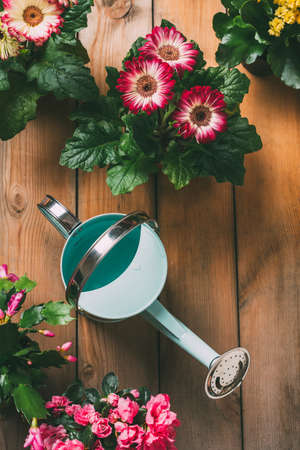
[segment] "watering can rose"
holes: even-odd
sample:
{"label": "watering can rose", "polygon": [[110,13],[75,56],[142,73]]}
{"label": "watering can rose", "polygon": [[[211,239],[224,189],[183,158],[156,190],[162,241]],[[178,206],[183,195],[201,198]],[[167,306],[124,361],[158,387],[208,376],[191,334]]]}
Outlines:
{"label": "watering can rose", "polygon": [[150,175],[162,170],[178,190],[189,184],[194,177],[214,176],[218,182],[228,181],[234,184],[243,184],[245,170],[243,163],[245,154],[260,150],[262,143],[253,125],[249,125],[247,119],[241,117],[239,106],[248,90],[249,79],[236,69],[230,70],[222,66],[204,68],[205,64],[201,50],[195,42],[189,40],[170,22],[163,20],[160,27],[155,27],[151,33],[136,40],[123,61],[122,71],[107,66],[107,82],[109,89],[107,96],[101,96],[94,101],[81,104],[71,117],[79,124],[72,138],[68,140],[61,156],[60,163],[70,168],[91,171],[97,166],[107,168],[107,182],[114,195],[132,191],[135,186],[146,183]]}
{"label": "watering can rose", "polygon": [[140,450],[160,449],[175,450],[176,429],[180,424],[176,414],[171,409],[169,396],[165,394],[151,395],[148,389],[144,388],[139,389],[126,389],[118,391],[118,379],[112,372],[103,379],[101,395],[96,389],[85,389],[80,382],[76,383],[68,388],[65,394],[61,396],[53,396],[46,406],[50,414],[45,422],[38,425],[36,419],[33,420],[24,447],[29,447],[33,450],[103,450],[107,448],[119,450],[133,448]]}

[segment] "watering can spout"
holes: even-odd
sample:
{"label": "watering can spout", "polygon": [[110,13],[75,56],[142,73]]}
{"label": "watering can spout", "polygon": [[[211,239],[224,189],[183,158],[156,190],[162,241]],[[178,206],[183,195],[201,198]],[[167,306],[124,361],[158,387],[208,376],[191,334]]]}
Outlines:
{"label": "watering can spout", "polygon": [[222,355],[220,355],[167,310],[157,299],[155,302],[142,313],[143,317],[188,353],[209,369],[205,384],[205,390],[207,395],[211,398],[215,399],[224,397],[228,395],[240,385],[245,376],[249,366],[250,360],[250,356],[247,350],[239,347],[228,351]]}
{"label": "watering can spout", "polygon": [[60,233],[66,240],[76,227],[77,228],[81,224],[80,220],[74,215],[65,207],[59,202],[50,195],[46,195],[46,196],[37,206],[41,212],[48,220]]}

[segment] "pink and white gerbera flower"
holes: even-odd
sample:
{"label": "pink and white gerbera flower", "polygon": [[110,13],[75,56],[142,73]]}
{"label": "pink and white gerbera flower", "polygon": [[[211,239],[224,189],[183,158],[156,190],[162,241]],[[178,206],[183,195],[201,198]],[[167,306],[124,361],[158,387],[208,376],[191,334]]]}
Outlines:
{"label": "pink and white gerbera flower", "polygon": [[198,50],[194,49],[192,43],[186,41],[182,34],[173,27],[170,29],[166,27],[155,27],[152,32],[153,33],[146,35],[147,41],[139,50],[144,57],[158,58],[160,60],[170,65],[175,70],[181,73],[185,70],[192,71],[196,62],[196,58],[198,54]]}
{"label": "pink and white gerbera flower", "polygon": [[195,136],[198,143],[205,143],[216,139],[216,133],[225,131],[227,126],[227,117],[224,111],[226,105],[223,94],[219,91],[208,86],[196,86],[183,92],[176,111],[173,116],[175,122],[174,125],[179,130],[179,134],[185,139]]}
{"label": "pink and white gerbera flower", "polygon": [[125,61],[125,71],[121,71],[118,81],[117,89],[123,93],[122,97],[125,106],[129,108],[135,114],[141,111],[145,111],[149,114],[158,108],[164,108],[173,95],[172,89],[176,81],[172,79],[173,72],[169,65],[158,60],[147,60],[140,57],[137,59],[135,58],[131,61]]}
{"label": "pink and white gerbera flower", "polygon": [[2,17],[2,22],[7,24],[9,33],[21,41],[27,40],[30,41],[34,41],[36,45],[41,45],[47,40],[48,40],[52,33],[59,33],[59,27],[63,24],[63,19],[61,16],[63,9],[57,3],[51,4],[46,0],[3,0],[3,5],[5,9],[5,12]]}

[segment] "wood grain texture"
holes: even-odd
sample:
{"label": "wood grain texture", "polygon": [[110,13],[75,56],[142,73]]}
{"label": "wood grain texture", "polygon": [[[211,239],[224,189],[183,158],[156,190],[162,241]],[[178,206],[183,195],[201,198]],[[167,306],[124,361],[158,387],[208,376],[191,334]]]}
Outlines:
{"label": "wood grain texture", "polygon": [[[11,141],[1,144],[0,161],[0,263],[7,263],[10,271],[21,275],[26,272],[29,277],[37,281],[38,285],[28,296],[26,302],[27,307],[46,301],[64,299],[64,292],[60,277],[59,265],[60,251],[64,243],[63,240],[37,209],[36,205],[48,192],[67,204],[71,207],[75,205],[75,188],[74,173],[58,166],[59,152],[66,138],[71,133],[70,124],[66,118],[69,109],[67,105],[59,104],[52,98],[46,98],[39,111],[38,119],[30,123],[27,128]],[[9,420],[0,423],[1,430],[0,445],[1,450],[14,450],[23,448],[24,429],[23,425],[13,417]],[[61,392],[74,377],[75,373],[75,365],[49,371],[47,396],[54,392]],[[52,348],[68,340],[75,340],[75,324],[72,323],[66,327],[53,327],[57,337],[50,339],[41,336],[40,343],[43,348]]]}
{"label": "wood grain texture", "polygon": [[[82,380],[89,385],[100,387],[101,379],[105,373],[112,370],[118,373],[122,386],[135,385],[146,385],[157,391],[158,384],[157,333],[140,318],[135,318],[116,324],[96,324],[81,317],[79,323],[79,359],[80,363],[79,374]],[[97,0],[93,12],[90,16],[88,29],[81,36],[82,41],[88,50],[91,61],[91,68],[102,93],[106,90],[105,81],[106,74],[105,69],[106,65],[121,67],[121,63],[132,43],[138,36],[150,31],[152,22],[152,6],[150,0],[136,1],[128,17],[120,20],[114,20],[109,17],[101,1]],[[79,215],[81,219],[86,219],[98,214],[108,212],[119,212],[127,213],[140,209],[147,211],[151,215],[155,214],[153,183],[135,189],[133,193],[117,197],[113,197],[105,181],[106,175],[104,170],[96,169],[92,174],[79,173]],[[124,293],[124,297],[119,301],[125,301],[129,293]]]}
{"label": "wood grain texture", "polygon": [[[158,217],[161,229],[161,235],[167,251],[169,262],[168,280],[163,299],[167,307],[220,353],[238,345],[238,329],[236,307],[233,219],[232,187],[228,184],[219,185],[211,179],[196,180],[188,187],[177,193],[165,177],[161,175],[158,196]],[[161,353],[161,390],[170,394],[175,408],[183,422],[178,434],[177,444],[179,449],[197,450],[202,449],[241,449],[240,397],[238,392],[225,399],[217,401],[208,400],[204,392],[204,383],[207,372],[205,368],[166,339],[162,338]],[[217,44],[211,25],[214,13],[221,9],[218,1],[201,2],[195,1],[154,0],[155,24],[159,24],[162,17],[174,23],[189,38],[198,42],[209,65],[215,65],[214,54]]]}
{"label": "wood grain texture", "polygon": [[300,356],[299,352],[300,334],[299,328],[300,308],[300,196],[300,101],[299,92],[285,87],[276,77],[258,78],[252,77],[250,92],[243,107],[243,112],[256,125],[264,143],[263,150],[247,159],[247,173],[245,187],[237,189],[237,219],[239,259],[239,286],[241,337],[241,344],[248,348],[252,356],[252,368],[243,389],[245,450],[285,450],[298,449],[300,444]]}

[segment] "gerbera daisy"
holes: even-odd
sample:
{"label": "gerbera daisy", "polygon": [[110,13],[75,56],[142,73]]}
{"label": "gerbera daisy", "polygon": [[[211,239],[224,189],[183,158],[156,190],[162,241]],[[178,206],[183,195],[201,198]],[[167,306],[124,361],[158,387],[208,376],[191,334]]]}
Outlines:
{"label": "gerbera daisy", "polygon": [[2,14],[0,14],[0,58],[1,60],[5,60],[9,58],[10,57],[16,57],[19,53],[20,48],[20,44],[17,39],[16,39],[9,34],[7,26],[3,23],[2,24],[1,18]]}
{"label": "gerbera daisy", "polygon": [[196,57],[198,54],[198,50],[193,49],[193,44],[186,41],[182,34],[173,27],[170,30],[169,28],[155,27],[152,32],[153,33],[146,35],[147,41],[139,50],[144,57],[154,57],[164,62],[168,63],[171,67],[179,72],[185,70],[192,71],[196,61]]}
{"label": "gerbera daisy", "polygon": [[224,111],[226,105],[223,94],[219,91],[208,86],[195,86],[189,90],[185,90],[183,93],[173,117],[175,121],[174,126],[179,129],[181,136],[186,139],[194,135],[198,143],[205,143],[216,139],[216,133],[225,131],[227,124],[227,117]]}
{"label": "gerbera daisy", "polygon": [[2,21],[7,24],[9,33],[21,41],[23,40],[34,41],[38,45],[42,45],[50,36],[53,32],[58,34],[59,28],[63,21],[62,17],[60,16],[63,10],[57,3],[51,4],[46,0],[3,0],[3,4],[5,9]]}
{"label": "gerbera daisy", "polygon": [[125,71],[121,71],[118,81],[117,89],[123,93],[122,97],[125,106],[129,108],[132,112],[137,113],[142,110],[149,114],[158,108],[164,108],[173,95],[171,91],[176,81],[172,79],[173,72],[169,65],[158,60],[146,60],[141,57],[125,62]]}

